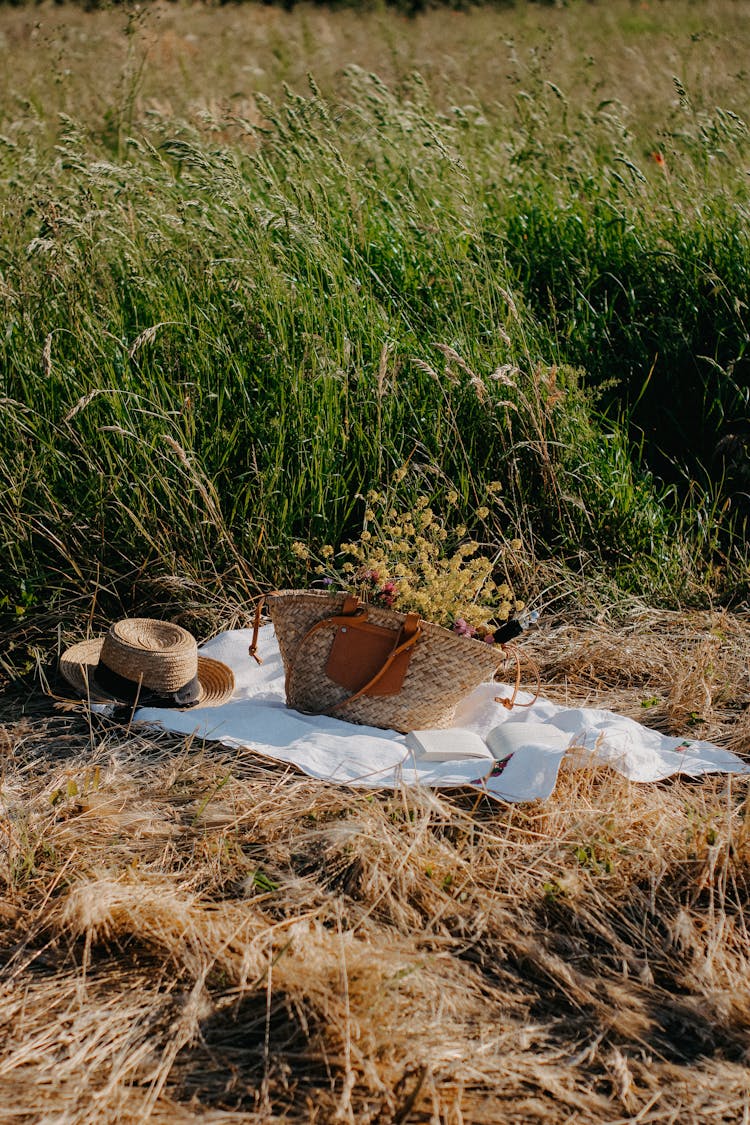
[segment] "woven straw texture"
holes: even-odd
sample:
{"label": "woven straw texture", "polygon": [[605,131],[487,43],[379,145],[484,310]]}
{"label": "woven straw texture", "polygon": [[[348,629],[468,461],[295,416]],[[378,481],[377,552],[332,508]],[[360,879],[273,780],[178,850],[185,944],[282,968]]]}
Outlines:
{"label": "woven straw texture", "polygon": [[198,655],[196,639],[189,632],[172,623],[133,618],[114,623],[105,637],[78,643],[64,652],[59,663],[60,673],[78,694],[96,701],[112,701],[114,697],[96,684],[95,670],[100,658],[116,673],[157,693],[173,692],[190,682],[197,673],[200,687],[200,696],[196,707],[218,706],[229,699],[234,689],[234,677],[231,669],[218,661]]}
{"label": "woven straw texture", "polygon": [[[493,646],[458,635],[432,623],[422,622],[422,634],[413,651],[402,689],[397,695],[380,697],[361,696],[332,713],[347,721],[406,732],[417,729],[448,727],[452,724],[456,704],[483,681],[491,680],[501,660]],[[286,674],[287,704],[297,710],[310,713],[329,713],[334,705],[352,694],[328,678],[324,671],[336,628],[321,628],[305,640],[307,632],[316,622],[341,613],[346,595],[312,591],[280,591],[267,596],[268,611],[273,622]],[[374,624],[399,631],[405,616],[393,610],[368,606],[368,618]]]}
{"label": "woven straw texture", "polygon": [[101,657],[112,670],[136,682],[141,676],[144,687],[161,692],[175,691],[186,684],[197,674],[197,642],[191,633],[176,624],[149,619],[133,618],[115,622],[104,639]]}

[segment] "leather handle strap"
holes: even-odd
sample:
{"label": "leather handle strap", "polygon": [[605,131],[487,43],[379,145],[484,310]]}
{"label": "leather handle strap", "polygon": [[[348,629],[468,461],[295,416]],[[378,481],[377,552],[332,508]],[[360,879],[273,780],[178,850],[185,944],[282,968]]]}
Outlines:
{"label": "leather handle strap", "polygon": [[503,652],[514,657],[516,669],[515,681],[511,698],[495,697],[494,701],[500,703],[508,710],[512,710],[514,706],[525,707],[530,707],[537,701],[541,688],[541,679],[538,665],[533,661],[529,660],[536,678],[536,687],[532,699],[524,703],[517,703],[517,697],[521,683],[521,662],[517,647],[503,644]]}
{"label": "leather handle strap", "polygon": [[401,629],[397,637],[394,647],[379,671],[364,685],[353,694],[333,705],[329,710],[334,711],[352,702],[365,694],[380,681],[397,658],[403,653],[413,648],[421,637],[422,631],[421,622],[417,614],[407,614]]}
{"label": "leather handle strap", "polygon": [[257,648],[260,625],[263,606],[265,605],[266,595],[262,595],[259,599],[256,605],[253,627],[253,633],[251,643],[249,647],[249,654],[259,665],[263,663],[262,659],[257,654]]}
{"label": "leather handle strap", "polygon": [[[400,630],[396,635],[393,648],[379,670],[363,685],[355,692],[331,706],[328,713],[340,709],[368,692],[386,673],[398,656],[414,647],[422,634],[421,620],[417,614],[407,614]],[[352,612],[325,618],[315,623],[307,632],[300,643],[299,647],[301,651],[308,638],[324,627],[350,625],[353,620],[368,620],[368,611],[366,606],[361,606],[357,598],[351,597],[345,601],[344,610],[351,605]],[[289,671],[288,680],[292,680],[297,661]],[[288,682],[288,693],[292,691]]]}

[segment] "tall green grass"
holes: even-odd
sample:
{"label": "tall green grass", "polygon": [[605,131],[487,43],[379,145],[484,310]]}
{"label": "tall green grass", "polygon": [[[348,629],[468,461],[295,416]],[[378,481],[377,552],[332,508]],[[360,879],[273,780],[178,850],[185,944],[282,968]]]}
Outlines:
{"label": "tall green grass", "polygon": [[[608,382],[610,399],[635,400],[652,372],[640,402],[655,404],[687,435],[676,394],[678,387],[707,423],[714,394],[725,411],[744,393],[738,381],[749,253],[741,230],[747,191],[735,178],[747,154],[746,130],[731,115],[715,115],[723,156],[697,120],[667,155],[669,178],[628,133],[611,107],[573,114],[558,91],[542,81],[511,109],[488,115],[472,105],[441,113],[418,76],[398,96],[372,75],[352,69],[335,104],[312,90],[261,103],[258,120],[210,121],[201,132],[156,113],[138,129],[98,135],[65,118],[53,149],[33,130],[0,140],[0,295],[3,329],[0,339],[0,592],[10,607],[42,601],[53,588],[146,572],[234,582],[247,593],[259,582],[305,581],[289,548],[292,539],[336,540],[358,525],[363,491],[389,482],[408,463],[401,499],[426,491],[437,506],[452,487],[462,496],[459,518],[470,518],[490,480],[504,483],[505,518],[483,534],[522,536],[531,555],[553,555],[577,568],[604,569],[624,588],[664,599],[694,594],[717,567],[717,493],[694,485],[687,499],[653,479],[615,409],[605,418],[588,385]],[[673,357],[690,356],[689,379]],[[734,381],[719,375],[734,360]]]}
{"label": "tall green grass", "polygon": [[[503,254],[534,310],[559,337],[569,362],[584,365],[591,385],[609,385],[603,400],[611,407],[620,401],[632,428],[642,434],[650,463],[675,480],[675,469],[709,465],[723,424],[747,413],[750,372],[748,361],[750,279],[749,194],[745,165],[748,149],[748,127],[737,114],[717,108],[697,112],[682,85],[675,81],[678,101],[669,119],[649,138],[631,136],[609,106],[583,118],[572,136],[559,132],[566,115],[557,98],[538,101],[528,130],[533,143],[537,129],[542,135],[532,159],[537,168],[547,170],[532,185],[524,175],[524,193],[497,206],[497,221],[504,229]],[[556,154],[543,141],[555,133],[562,139]]]}

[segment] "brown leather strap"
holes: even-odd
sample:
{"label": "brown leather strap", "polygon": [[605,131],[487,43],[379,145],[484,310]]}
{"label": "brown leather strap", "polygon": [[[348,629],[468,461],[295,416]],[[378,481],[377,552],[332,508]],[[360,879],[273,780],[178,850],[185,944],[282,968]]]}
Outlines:
{"label": "brown leather strap", "polygon": [[525,707],[532,706],[538,699],[541,687],[540,672],[535,662],[529,660],[536,677],[536,686],[533,697],[530,701],[523,703],[517,703],[517,697],[521,683],[521,662],[517,647],[503,644],[502,648],[505,653],[513,656],[516,666],[516,676],[512,695],[509,700],[502,697],[495,697],[495,702],[501,703],[506,709],[511,710],[514,706]]}
{"label": "brown leather strap", "polygon": [[251,643],[249,647],[249,654],[259,665],[263,663],[262,659],[257,654],[257,646],[262,610],[266,600],[266,595],[262,595],[258,601],[256,607],[253,628],[253,634]]}
{"label": "brown leather strap", "polygon": [[422,634],[421,622],[418,614],[407,614],[390,655],[376,674],[363,686],[351,695],[335,704],[329,710],[334,711],[352,702],[369,691],[386,673],[393,663],[403,652],[407,651],[415,646]]}
{"label": "brown leather strap", "polygon": [[[422,631],[420,617],[416,614],[407,614],[400,630],[396,635],[393,648],[382,666],[374,676],[354,693],[330,707],[329,712],[337,710],[365,694],[382,678],[398,656],[412,648],[420,638]],[[300,643],[298,652],[302,650],[305,643],[314,633],[325,627],[351,624],[353,618],[368,619],[368,607],[360,605],[358,598],[351,597],[344,604],[344,609],[351,603],[353,611],[347,614],[337,615],[322,619],[314,624],[307,632]],[[290,671],[290,679],[293,674],[294,667]]]}

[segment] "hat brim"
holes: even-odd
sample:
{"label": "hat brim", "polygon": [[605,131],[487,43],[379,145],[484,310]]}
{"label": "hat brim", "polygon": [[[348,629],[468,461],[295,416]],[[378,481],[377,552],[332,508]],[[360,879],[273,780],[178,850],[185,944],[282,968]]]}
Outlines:
{"label": "hat brim", "polygon": [[[103,639],[82,641],[65,651],[60,658],[59,669],[61,675],[79,696],[96,703],[119,703],[124,702],[96,685],[94,674],[103,644]],[[226,664],[198,654],[198,677],[200,692],[199,700],[189,708],[174,708],[180,710],[220,706],[231,698],[235,685],[233,672]]]}

